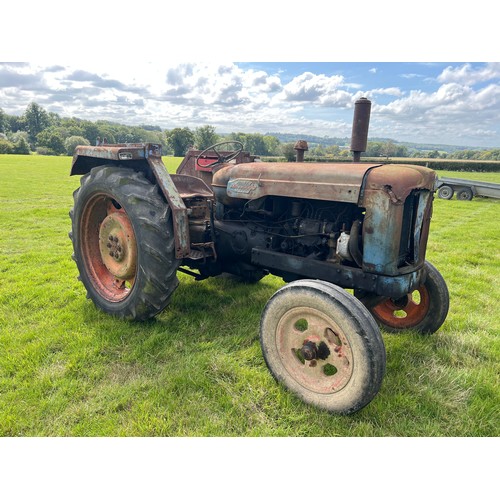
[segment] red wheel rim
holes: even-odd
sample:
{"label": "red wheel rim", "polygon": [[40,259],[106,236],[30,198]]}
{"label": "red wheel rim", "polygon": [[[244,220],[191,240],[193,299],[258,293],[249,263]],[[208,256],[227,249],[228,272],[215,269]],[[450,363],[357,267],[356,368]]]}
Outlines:
{"label": "red wheel rim", "polygon": [[[279,321],[276,331],[276,345],[284,367],[293,378],[305,388],[320,394],[331,394],[339,391],[346,386],[352,375],[354,363],[351,347],[341,328],[329,317],[320,311],[309,307],[303,306],[293,308],[286,312]],[[304,355],[308,347],[308,354]]]}
{"label": "red wheel rim", "polygon": [[106,300],[112,302],[119,302],[125,299],[131,291],[135,281],[137,265],[137,247],[135,235],[132,225],[125,211],[116,200],[106,195],[102,194],[95,196],[89,200],[84,208],[81,220],[81,229],[80,233],[82,257],[88,275],[96,291]]}
{"label": "red wheel rim", "polygon": [[390,327],[406,329],[414,327],[421,323],[427,315],[430,307],[430,299],[428,290],[424,285],[415,290],[399,300],[389,299],[379,304],[372,309],[373,315],[383,324]]}

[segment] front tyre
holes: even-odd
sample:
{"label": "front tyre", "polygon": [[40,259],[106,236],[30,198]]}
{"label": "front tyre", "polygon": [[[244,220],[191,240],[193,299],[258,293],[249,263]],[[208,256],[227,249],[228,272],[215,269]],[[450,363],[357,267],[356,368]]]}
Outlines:
{"label": "front tyre", "polygon": [[142,174],[129,169],[111,166],[100,166],[92,169],[90,173],[81,178],[81,187],[74,192],[74,207],[71,211],[72,229],[70,236],[73,242],[74,258],[80,273],[80,278],[87,291],[87,295],[97,307],[109,314],[128,319],[145,320],[154,316],[165,308],[178,284],[176,273],[179,263],[175,256],[174,240],[170,208],[161,196],[157,187],[149,182]]}
{"label": "front tyre", "polygon": [[397,333],[411,328],[423,334],[431,334],[437,331],[445,321],[449,308],[449,292],[445,281],[440,273],[433,265],[426,261],[425,266],[427,277],[425,283],[415,290],[398,299],[388,298],[370,309],[377,323],[387,331]]}
{"label": "front tyre", "polygon": [[275,379],[305,402],[333,413],[348,414],[358,411],[370,402],[379,391],[385,371],[386,354],[379,328],[368,311],[359,300],[333,284],[317,280],[299,280],[286,285],[276,292],[267,303],[261,319],[260,340],[265,361]]}

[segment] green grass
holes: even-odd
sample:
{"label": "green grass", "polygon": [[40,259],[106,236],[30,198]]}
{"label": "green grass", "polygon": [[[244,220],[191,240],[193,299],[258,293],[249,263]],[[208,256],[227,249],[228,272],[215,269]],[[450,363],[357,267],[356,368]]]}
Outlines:
{"label": "green grass", "polygon": [[[99,311],[87,300],[71,255],[69,211],[73,202],[72,193],[79,183],[79,177],[69,177],[70,157],[0,156],[0,436],[491,436],[499,434],[499,275],[500,261],[498,227],[500,203],[483,198],[468,202],[436,200],[427,257],[446,278],[452,299],[449,317],[439,332],[427,338],[410,332],[398,335],[383,333],[388,358],[387,371],[380,393],[363,411],[348,417],[332,416],[302,403],[274,382],[265,365],[259,346],[259,322],[261,312],[270,295],[284,283],[279,279],[269,276],[256,285],[244,285],[219,277],[199,282],[180,273],[181,284],[168,308],[154,320],[141,324],[119,321]],[[470,174],[471,178],[500,182],[500,174]],[[171,173],[180,159],[164,158]]]}

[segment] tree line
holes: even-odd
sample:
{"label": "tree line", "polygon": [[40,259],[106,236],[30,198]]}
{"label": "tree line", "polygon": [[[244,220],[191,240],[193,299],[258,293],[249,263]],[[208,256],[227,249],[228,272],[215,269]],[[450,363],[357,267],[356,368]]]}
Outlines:
{"label": "tree line", "polygon": [[[202,150],[221,141],[238,141],[242,143],[244,150],[258,156],[283,157],[288,161],[293,161],[296,154],[291,134],[279,135],[287,141],[283,143],[278,137],[268,134],[234,132],[229,134],[217,134],[214,127],[210,125],[199,126],[193,130],[188,127],[181,127],[164,131],[160,127],[148,125],[130,126],[102,120],[93,121],[76,118],[61,117],[57,113],[49,112],[37,103],[31,102],[21,116],[7,114],[0,107],[0,154],[26,154],[35,153],[45,155],[72,155],[77,145],[90,145],[98,142],[115,143],[137,143],[148,142],[161,144],[164,154],[183,157],[189,148]],[[449,153],[435,150],[429,151],[418,151],[392,141],[368,141],[367,150],[362,156],[373,157],[417,157],[480,160],[500,160],[500,149],[468,150],[459,150]],[[349,139],[330,139],[324,143],[315,143],[313,136],[303,136],[309,141],[309,149],[306,153],[306,159],[351,159]]]}
{"label": "tree line", "polygon": [[148,142],[161,144],[165,155],[184,156],[188,148],[204,149],[218,142],[225,141],[238,141],[242,143],[245,150],[257,155],[282,155],[282,145],[279,140],[272,136],[259,134],[235,133],[220,135],[215,132],[215,127],[207,125],[192,130],[187,127],[163,131],[157,126],[129,126],[102,120],[92,121],[76,118],[67,118],[46,110],[37,103],[31,102],[21,116],[7,114],[0,107],[0,154],[26,154],[35,153],[45,155],[72,155],[77,145],[92,145],[103,142],[110,144],[123,143],[137,143]]}

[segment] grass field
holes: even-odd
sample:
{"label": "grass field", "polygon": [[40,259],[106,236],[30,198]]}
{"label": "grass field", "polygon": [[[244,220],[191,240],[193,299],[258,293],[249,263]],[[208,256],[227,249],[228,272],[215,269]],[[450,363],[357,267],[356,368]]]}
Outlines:
{"label": "grass field", "polygon": [[[264,364],[259,343],[259,318],[266,301],[284,282],[271,276],[254,285],[242,285],[220,277],[199,282],[180,274],[181,285],[174,294],[171,305],[154,320],[141,324],[119,321],[100,312],[85,297],[84,287],[76,280],[77,270],[71,256],[69,212],[79,177],[69,177],[70,157],[0,156],[0,436],[499,436],[500,380],[499,366],[500,280],[499,202],[476,198],[469,202],[436,200],[427,257],[444,275],[450,291],[451,305],[447,321],[437,334],[426,338],[410,332],[398,335],[383,333],[388,359],[386,375],[380,393],[365,410],[348,417],[333,416],[307,406],[276,384]],[[463,174],[439,171],[439,176],[462,176],[500,183],[500,174]],[[167,166],[172,173],[180,159],[166,158]]]}

